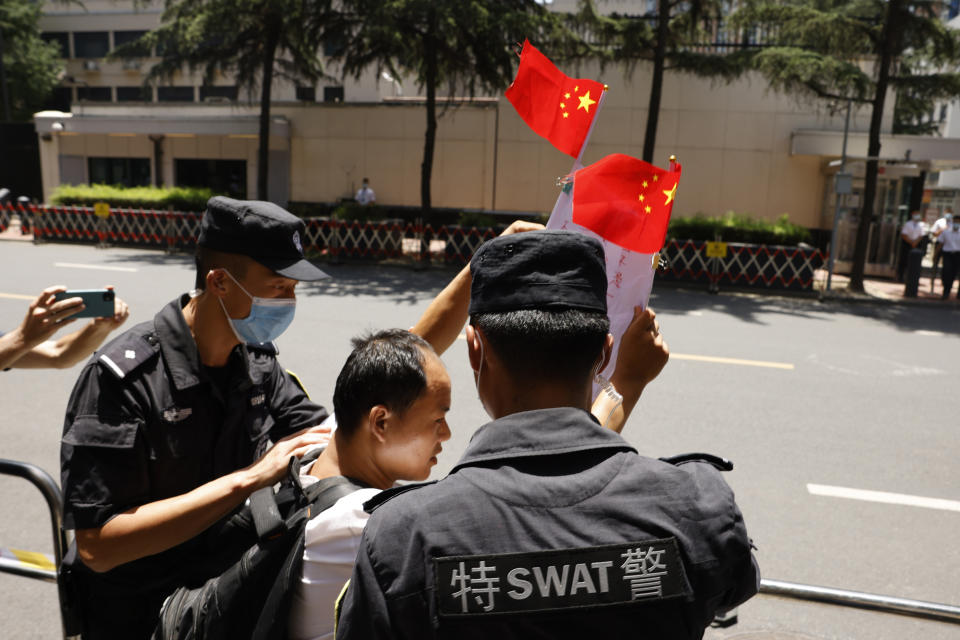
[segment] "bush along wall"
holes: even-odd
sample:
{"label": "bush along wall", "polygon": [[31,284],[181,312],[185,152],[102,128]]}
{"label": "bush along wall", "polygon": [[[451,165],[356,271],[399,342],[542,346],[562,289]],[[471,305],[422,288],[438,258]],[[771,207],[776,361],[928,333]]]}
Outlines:
{"label": "bush along wall", "polygon": [[729,212],[722,216],[710,217],[699,214],[692,217],[671,219],[667,237],[676,240],[719,241],[764,245],[793,246],[811,242],[811,232],[804,227],[790,222],[786,213],[774,221],[758,220],[742,214]]}
{"label": "bush along wall", "polygon": [[51,204],[62,206],[92,206],[97,202],[106,202],[113,208],[129,208],[165,211],[169,210],[191,212],[201,212],[205,210],[207,201],[215,194],[210,188],[176,187],[163,188],[150,186],[138,187],[125,187],[110,185],[94,184],[92,185],[61,185],[54,190],[51,199]]}

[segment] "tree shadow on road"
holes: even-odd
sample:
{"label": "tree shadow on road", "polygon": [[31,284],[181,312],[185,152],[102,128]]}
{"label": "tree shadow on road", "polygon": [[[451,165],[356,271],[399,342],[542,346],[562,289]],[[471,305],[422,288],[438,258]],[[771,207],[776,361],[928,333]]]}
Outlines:
{"label": "tree shadow on road", "polygon": [[299,295],[314,295],[343,297],[358,296],[375,296],[388,298],[399,304],[422,304],[436,296],[442,288],[446,286],[457,272],[455,268],[432,268],[417,270],[410,266],[397,264],[385,264],[345,263],[341,264],[317,263],[331,278],[318,281],[301,283],[297,290]]}
{"label": "tree shadow on road", "polygon": [[669,286],[655,286],[650,305],[659,313],[681,315],[707,310],[730,315],[747,323],[766,325],[774,323],[777,316],[787,315],[811,320],[828,321],[833,317],[843,315],[881,321],[903,332],[927,331],[960,336],[960,314],[957,306],[930,305],[904,305],[887,302],[821,301],[811,295],[778,295],[768,292],[758,293],[721,290],[719,294],[710,294],[704,289]]}
{"label": "tree shadow on road", "polygon": [[[927,331],[960,336],[960,314],[956,305],[940,305],[936,304],[911,306],[888,303],[871,303],[840,301],[821,302],[811,294],[795,295],[745,291],[721,290],[719,294],[709,294],[705,287],[676,285],[657,282],[651,297],[651,304],[658,313],[682,315],[708,310],[729,315],[747,323],[765,325],[776,323],[776,317],[786,315],[812,320],[827,321],[834,315],[846,315],[882,321],[904,332]],[[456,274],[457,267],[435,266],[419,270],[408,264],[365,262],[346,262],[337,264],[315,260],[316,265],[332,276],[322,281],[300,283],[298,293],[304,296],[372,296],[387,297],[399,304],[421,304],[433,298]],[[195,267],[192,253],[169,253],[151,250],[132,250],[123,252],[112,252],[105,257],[105,262],[112,264],[132,263],[161,265],[179,264],[192,274]]]}
{"label": "tree shadow on road", "polygon": [[777,315],[788,315],[815,320],[825,320],[818,314],[820,310],[815,300],[804,298],[737,292],[721,292],[717,294],[710,294],[705,287],[701,289],[680,287],[672,285],[660,286],[658,282],[651,296],[651,305],[658,313],[682,315],[708,310],[732,316],[744,322],[761,325],[771,324]]}
{"label": "tree shadow on road", "polygon": [[[412,265],[365,262],[346,262],[338,264],[315,260],[314,264],[328,274],[330,278],[313,282],[302,282],[297,289],[298,295],[313,296],[372,296],[389,297],[398,303],[419,304],[434,297],[452,278],[459,269],[455,267],[437,266],[419,270]],[[104,263],[115,265],[124,264],[179,265],[191,273],[184,285],[185,290],[191,286],[195,264],[193,254],[186,252],[174,253],[146,250],[133,250],[125,252],[111,252],[105,256]]]}

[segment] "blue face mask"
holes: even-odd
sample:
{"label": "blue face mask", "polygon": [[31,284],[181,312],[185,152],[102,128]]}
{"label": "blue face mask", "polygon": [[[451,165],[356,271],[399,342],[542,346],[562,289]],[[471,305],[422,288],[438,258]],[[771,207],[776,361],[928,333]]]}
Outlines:
{"label": "blue face mask", "polygon": [[250,313],[246,318],[239,319],[231,318],[221,300],[220,304],[238,340],[247,343],[262,343],[271,342],[281,335],[292,322],[295,314],[296,300],[291,298],[276,299],[253,296],[225,269],[223,270],[252,301]]}

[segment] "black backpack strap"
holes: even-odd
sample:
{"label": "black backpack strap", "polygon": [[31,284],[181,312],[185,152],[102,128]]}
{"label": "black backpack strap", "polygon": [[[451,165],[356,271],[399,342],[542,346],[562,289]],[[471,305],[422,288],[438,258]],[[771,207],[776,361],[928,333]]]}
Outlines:
{"label": "black backpack strap", "polygon": [[304,489],[308,502],[305,515],[295,526],[299,529],[298,540],[286,557],[264,602],[259,619],[250,637],[257,640],[285,638],[290,605],[294,582],[299,579],[305,546],[303,532],[309,519],[331,507],[341,498],[367,486],[342,475],[322,479]]}
{"label": "black backpack strap", "polygon": [[249,498],[250,510],[257,537],[260,541],[269,539],[283,533],[286,528],[284,520],[280,513],[273,486],[260,489],[252,493]]}
{"label": "black backpack strap", "polygon": [[344,476],[333,476],[321,479],[304,489],[304,493],[308,504],[311,508],[311,515],[315,515],[332,506],[341,498],[359,489],[369,487],[360,481],[354,480]]}

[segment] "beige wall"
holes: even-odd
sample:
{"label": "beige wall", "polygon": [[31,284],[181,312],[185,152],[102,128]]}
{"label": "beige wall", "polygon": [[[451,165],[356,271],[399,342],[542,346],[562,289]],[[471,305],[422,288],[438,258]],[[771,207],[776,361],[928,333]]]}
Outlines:
{"label": "beige wall", "polygon": [[[664,167],[673,153],[685,166],[674,215],[719,214],[731,210],[771,220],[786,212],[794,222],[811,227],[820,226],[828,157],[791,154],[791,136],[802,129],[842,131],[843,121],[813,105],[770,93],[760,78],[748,78],[726,86],[684,75],[668,74],[665,79],[654,163]],[[290,151],[289,200],[330,203],[354,194],[364,176],[369,177],[381,204],[420,205],[420,176],[425,130],[425,108],[420,102],[362,104],[305,104],[280,102],[273,106],[273,115],[289,122],[289,136],[273,136],[270,149]],[[573,161],[531,132],[505,99],[483,99],[445,111],[439,121],[432,185],[433,206],[549,213],[557,196],[556,178],[569,172]],[[626,83],[619,71],[587,71],[577,75],[600,77],[610,85],[583,162],[590,164],[610,153],[642,154],[649,86],[648,72],[638,68],[632,83]],[[97,134],[59,135],[59,155],[153,157],[146,134],[152,119],[185,123],[187,131],[203,131],[222,114],[241,112],[252,118],[255,110],[199,105],[152,105],[139,107],[137,137]],[[242,135],[167,136],[164,152],[164,176],[169,183],[175,158],[247,159],[249,196],[255,193],[257,140],[249,131]],[[75,111],[67,130],[84,131],[84,125],[102,127],[112,114],[128,116],[133,112],[116,104]],[[52,153],[44,153],[44,189],[55,187],[54,170],[47,166]],[[867,130],[867,112],[855,113],[850,126],[853,132]]]}
{"label": "beige wall", "polygon": [[[730,210],[770,219],[786,212],[795,223],[818,227],[823,197],[825,160],[815,156],[790,156],[791,132],[801,129],[842,130],[842,118],[818,110],[816,105],[769,93],[760,78],[749,78],[727,86],[687,76],[668,73],[664,86],[654,163],[666,167],[670,154],[676,154],[685,168],[674,215],[717,214]],[[381,204],[418,205],[425,113],[421,105],[313,106],[275,108],[291,121],[291,199],[297,201],[333,201],[353,194],[363,176],[369,176]],[[434,206],[550,212],[557,194],[556,178],[569,172],[573,161],[531,132],[505,99],[496,106],[490,103],[453,108],[440,118],[433,179]],[[605,74],[610,88],[583,161],[586,165],[614,152],[642,156],[650,79],[639,69],[632,84],[625,87],[619,71]],[[852,117],[851,130],[867,129],[867,113]],[[495,145],[494,130],[499,126],[499,142]]]}

